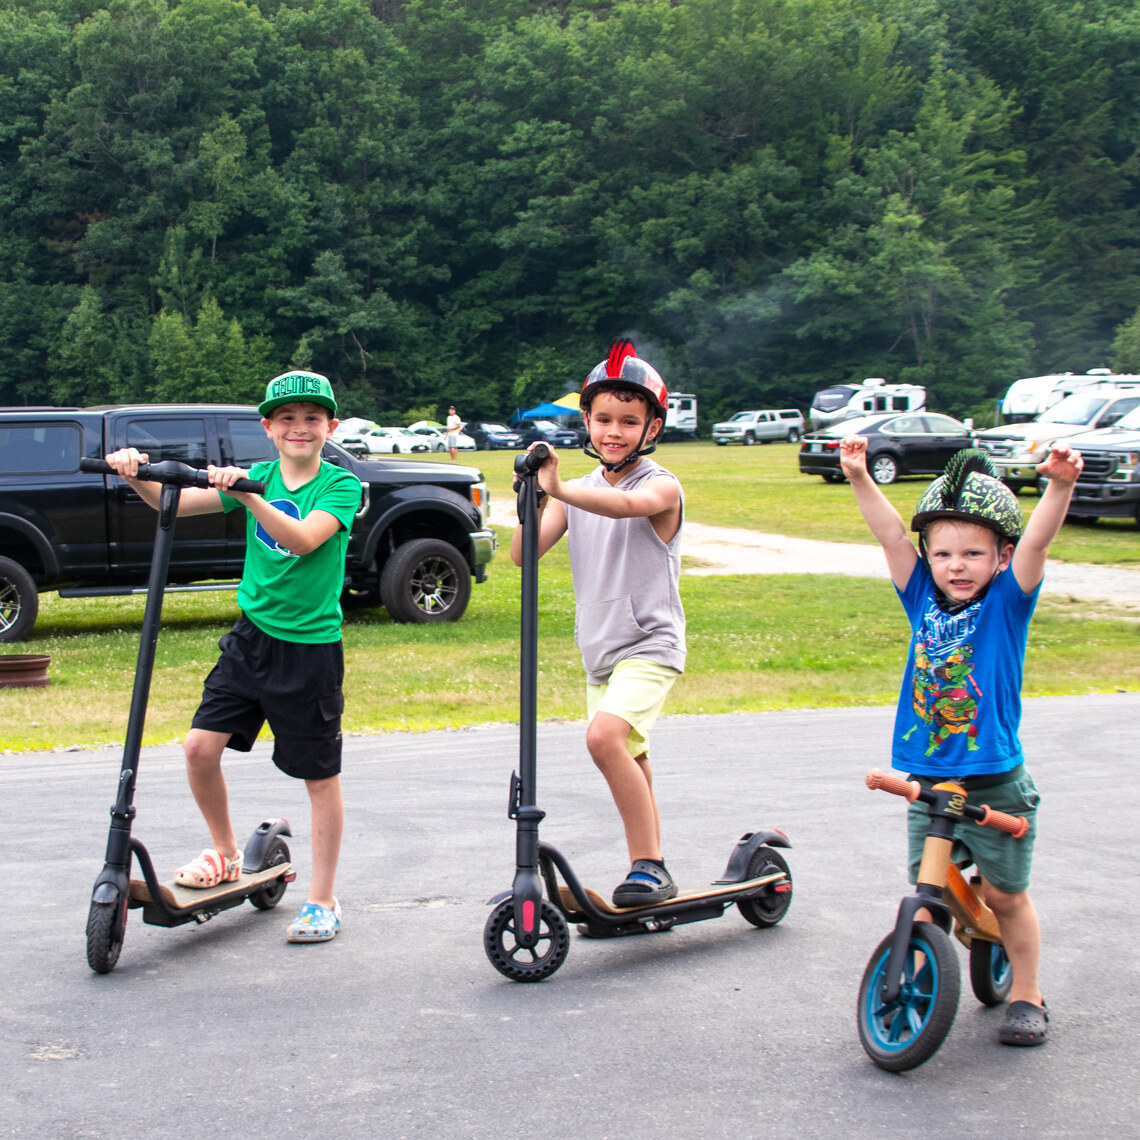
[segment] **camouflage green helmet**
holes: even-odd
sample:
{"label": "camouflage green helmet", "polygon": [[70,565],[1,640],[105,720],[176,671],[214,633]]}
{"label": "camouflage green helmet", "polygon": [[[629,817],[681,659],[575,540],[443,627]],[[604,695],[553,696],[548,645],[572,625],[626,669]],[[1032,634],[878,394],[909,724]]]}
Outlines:
{"label": "camouflage green helmet", "polygon": [[933,522],[944,519],[956,519],[985,526],[1015,544],[1022,533],[1023,523],[1021,508],[1015,493],[999,479],[989,456],[978,449],[968,448],[955,453],[948,462],[944,473],[933,481],[919,499],[910,529],[921,532]]}

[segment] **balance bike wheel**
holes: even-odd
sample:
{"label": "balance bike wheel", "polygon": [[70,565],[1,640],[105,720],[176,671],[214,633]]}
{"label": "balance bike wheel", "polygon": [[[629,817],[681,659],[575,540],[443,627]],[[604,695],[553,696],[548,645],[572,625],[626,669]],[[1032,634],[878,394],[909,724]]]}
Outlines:
{"label": "balance bike wheel", "polygon": [[969,968],[971,987],[976,998],[984,1005],[991,1007],[1001,1005],[1008,997],[1012,984],[1013,970],[1004,946],[974,937],[970,945]]}
{"label": "balance bike wheel", "polygon": [[486,922],[484,932],[484,949],[492,965],[507,978],[521,982],[538,982],[554,974],[565,960],[569,950],[569,931],[565,919],[559,910],[545,899],[541,901],[538,940],[534,947],[528,948],[519,945],[516,935],[513,899],[507,898],[496,906]]}
{"label": "balance bike wheel", "polygon": [[886,1004],[881,997],[890,945],[890,934],[879,944],[866,967],[859,992],[857,1012],[859,1036],[865,1050],[879,1068],[895,1072],[905,1071],[923,1064],[938,1050],[951,1028],[957,1009],[961,985],[959,961],[949,936],[933,923],[919,922],[914,925],[905,957],[901,993],[895,1001]]}
{"label": "balance bike wheel", "polygon": [[127,899],[116,892],[113,900],[105,903],[91,901],[86,929],[87,943],[87,960],[91,970],[101,974],[109,973],[116,965],[122,948],[127,918]]}

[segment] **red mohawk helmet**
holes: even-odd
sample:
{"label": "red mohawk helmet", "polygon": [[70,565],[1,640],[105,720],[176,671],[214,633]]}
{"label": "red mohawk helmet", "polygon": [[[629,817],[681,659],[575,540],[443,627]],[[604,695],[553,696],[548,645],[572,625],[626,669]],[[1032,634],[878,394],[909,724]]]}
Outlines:
{"label": "red mohawk helmet", "polygon": [[649,401],[652,415],[664,419],[667,406],[667,387],[657,370],[637,356],[634,346],[627,338],[614,341],[606,359],[602,361],[590,372],[583,385],[580,397],[580,407],[587,410],[594,395],[599,391],[619,389],[630,390]]}
{"label": "red mohawk helmet", "polygon": [[632,342],[627,339],[614,340],[607,357],[590,372],[583,385],[579,401],[581,410],[588,415],[593,397],[600,392],[618,390],[630,391],[646,400],[650,410],[639,447],[618,464],[609,464],[600,458],[588,438],[583,446],[585,453],[601,462],[608,470],[619,471],[637,461],[640,456],[649,454],[657,448],[657,438],[645,441],[653,419],[665,420],[667,405],[667,387],[659,372],[638,356]]}

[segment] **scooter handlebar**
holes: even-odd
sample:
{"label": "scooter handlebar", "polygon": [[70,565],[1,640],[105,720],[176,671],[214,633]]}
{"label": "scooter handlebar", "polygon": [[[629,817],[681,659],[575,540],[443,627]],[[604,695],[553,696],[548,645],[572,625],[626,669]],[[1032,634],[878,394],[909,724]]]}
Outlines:
{"label": "scooter handlebar", "polygon": [[[194,487],[208,489],[212,487],[207,472],[174,460],[166,460],[153,464],[139,463],[137,479],[185,487]],[[80,469],[88,473],[116,474],[114,468],[104,460],[82,457],[79,463]],[[248,493],[263,494],[267,486],[263,481],[240,478],[228,490]]]}
{"label": "scooter handlebar", "polygon": [[517,455],[514,462],[514,471],[517,476],[535,474],[550,454],[549,446],[545,443],[539,442],[534,446],[533,450]]}
{"label": "scooter handlebar", "polygon": [[[1027,819],[996,811],[984,804],[980,806],[965,804],[964,813],[980,825],[990,826],[1008,833],[1015,838],[1022,838],[1028,830],[1029,824]],[[925,801],[929,795],[931,802],[936,798],[930,793],[924,793],[918,781],[909,781],[887,774],[876,768],[867,772],[865,779],[867,787],[872,790],[882,790],[906,798],[910,803],[919,798]]]}

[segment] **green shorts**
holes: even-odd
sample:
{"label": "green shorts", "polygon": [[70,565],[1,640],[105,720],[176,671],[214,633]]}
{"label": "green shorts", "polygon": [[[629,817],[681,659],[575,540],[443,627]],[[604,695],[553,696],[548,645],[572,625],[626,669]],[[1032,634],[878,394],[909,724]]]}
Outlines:
{"label": "green shorts", "polygon": [[587,718],[591,720],[597,712],[607,712],[624,720],[631,726],[627,744],[633,756],[649,755],[648,735],[661,711],[667,696],[679,673],[670,667],[638,658],[630,658],[619,662],[614,668],[607,682],[600,684],[587,684]]}
{"label": "green shorts", "polygon": [[[986,804],[994,810],[1029,819],[1029,829],[1023,838],[1015,839],[1007,833],[966,820],[955,825],[952,859],[956,862],[972,859],[981,875],[996,888],[1007,893],[1017,893],[1028,889],[1036,829],[1036,811],[1041,798],[1030,775],[1022,765],[1006,774],[1011,779],[997,784],[989,783],[996,777],[978,777],[959,781],[966,789],[969,801],[978,806]],[[909,877],[911,883],[916,883],[924,843],[929,827],[928,805],[916,801],[910,804],[908,813]],[[933,781],[923,776],[911,775],[928,789],[942,777]]]}

